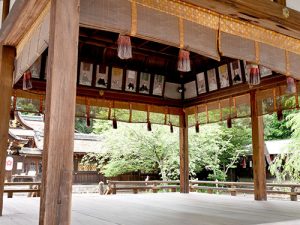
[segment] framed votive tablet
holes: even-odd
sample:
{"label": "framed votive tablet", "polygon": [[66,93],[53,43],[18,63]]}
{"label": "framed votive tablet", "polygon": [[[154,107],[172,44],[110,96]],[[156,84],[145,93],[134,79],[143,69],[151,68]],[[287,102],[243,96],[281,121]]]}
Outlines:
{"label": "framed votive tablet", "polygon": [[91,86],[92,81],[93,65],[94,64],[82,62],[81,61],[80,68],[79,83],[80,85]]}
{"label": "framed votive tablet", "polygon": [[239,60],[236,60],[231,63],[230,62],[231,75],[233,84],[238,84],[243,82],[242,78],[241,65]]}
{"label": "framed votive tablet", "polygon": [[220,87],[223,88],[227,87],[231,84],[229,82],[229,78],[227,64],[226,64],[224,65],[223,65],[219,67],[218,68],[219,75],[220,81]]}
{"label": "framed votive tablet", "polygon": [[107,88],[108,80],[108,70],[109,70],[107,66],[101,65],[97,65],[96,70],[96,87],[105,88]]}
{"label": "framed votive tablet", "polygon": [[114,67],[112,68],[111,83],[111,89],[118,90],[122,90],[123,73],[123,69],[118,68]]}
{"label": "framed votive tablet", "polygon": [[261,77],[264,77],[269,76],[273,74],[271,69],[268,68],[264,66],[260,65],[259,64],[259,68]]}
{"label": "framed votive tablet", "polygon": [[216,74],[216,70],[214,69],[209,70],[207,71],[207,75],[208,81],[209,91],[213,91],[218,89],[217,82]]}
{"label": "framed votive tablet", "polygon": [[144,73],[143,71],[140,75],[139,93],[145,94],[149,94],[150,92],[150,87],[151,75],[148,73]]}
{"label": "framed votive tablet", "polygon": [[154,79],[153,90],[153,95],[155,95],[162,96],[163,94],[164,78],[164,76],[160,75],[155,75]]}
{"label": "framed votive tablet", "polygon": [[206,89],[205,76],[204,72],[200,73],[199,73],[196,75],[198,88],[198,94],[206,93]]}
{"label": "framed votive tablet", "polygon": [[125,89],[126,91],[135,92],[136,90],[137,77],[137,73],[136,71],[128,70],[126,72],[126,85]]}

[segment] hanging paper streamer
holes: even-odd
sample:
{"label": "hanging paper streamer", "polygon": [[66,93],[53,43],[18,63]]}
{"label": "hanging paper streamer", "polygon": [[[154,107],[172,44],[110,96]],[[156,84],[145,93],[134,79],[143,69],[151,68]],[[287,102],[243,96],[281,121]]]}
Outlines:
{"label": "hanging paper streamer", "polygon": [[130,37],[125,35],[119,35],[118,42],[117,40],[118,46],[118,57],[122,59],[128,59],[132,58],[132,49]]}
{"label": "hanging paper streamer", "polygon": [[287,77],[287,88],[286,92],[289,94],[293,94],[296,93],[296,87],[294,78],[290,77]]}
{"label": "hanging paper streamer", "polygon": [[31,73],[29,70],[27,71],[23,74],[23,90],[27,90],[32,89],[31,74]]}
{"label": "hanging paper streamer", "polygon": [[190,52],[182,49],[180,49],[178,59],[178,71],[184,72],[188,72],[191,71],[190,54]]}
{"label": "hanging paper streamer", "polygon": [[250,67],[249,70],[250,70],[249,73],[249,81],[248,81],[250,86],[256,85],[260,84],[260,75],[259,66],[256,64],[251,64],[248,66]]}

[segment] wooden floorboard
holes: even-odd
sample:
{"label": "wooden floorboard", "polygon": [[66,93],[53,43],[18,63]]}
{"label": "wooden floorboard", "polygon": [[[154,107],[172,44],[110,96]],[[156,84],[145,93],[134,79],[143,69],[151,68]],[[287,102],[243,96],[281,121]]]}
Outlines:
{"label": "wooden floorboard", "polygon": [[[188,194],[170,193],[149,194],[136,195],[128,194],[124,194],[108,196],[92,195],[73,195],[72,218],[72,225],[154,225],[247,225],[270,224],[287,225],[300,224],[300,202],[293,202],[284,200],[254,201],[252,198],[239,196],[235,197],[229,196],[192,193]],[[29,198],[17,196],[11,199],[4,198],[4,216],[0,218],[0,225],[38,225],[38,216],[39,198]]]}

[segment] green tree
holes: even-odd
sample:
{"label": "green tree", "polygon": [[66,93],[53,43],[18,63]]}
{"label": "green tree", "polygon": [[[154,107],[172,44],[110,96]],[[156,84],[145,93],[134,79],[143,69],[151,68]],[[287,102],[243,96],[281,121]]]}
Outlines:
{"label": "green tree", "polygon": [[264,118],[264,130],[265,140],[273,140],[284,139],[288,139],[291,137],[292,133],[291,127],[288,124],[289,119],[289,115],[293,113],[293,111],[285,110],[283,113],[284,118],[282,121],[278,121],[277,115],[278,114],[274,113],[270,115],[265,115]]}
{"label": "green tree", "polygon": [[[88,163],[96,163],[99,169],[106,177],[116,176],[124,173],[142,171],[149,172],[159,172],[163,180],[174,179],[179,179],[179,130],[174,128],[174,133],[170,133],[168,126],[152,125],[152,132],[147,131],[145,124],[130,124],[118,123],[118,130],[106,129],[103,136],[103,152],[99,154],[88,154],[83,158],[83,162]],[[197,174],[203,170],[207,170],[211,172],[209,179],[213,179],[225,180],[227,172],[229,168],[234,168],[236,162],[241,154],[243,154],[244,146],[248,144],[247,139],[249,139],[249,130],[244,127],[249,122],[236,121],[232,129],[224,128],[224,125],[220,124],[203,125],[200,129],[200,133],[196,133],[194,128],[189,128],[189,138],[190,174],[191,178],[196,177]]]}
{"label": "green tree", "polygon": [[292,133],[292,142],[284,151],[284,152],[277,156],[272,164],[271,163],[270,170],[272,175],[275,175],[278,181],[290,180],[293,181],[300,182],[300,113],[298,112],[288,116],[288,121],[287,126],[291,127]]}

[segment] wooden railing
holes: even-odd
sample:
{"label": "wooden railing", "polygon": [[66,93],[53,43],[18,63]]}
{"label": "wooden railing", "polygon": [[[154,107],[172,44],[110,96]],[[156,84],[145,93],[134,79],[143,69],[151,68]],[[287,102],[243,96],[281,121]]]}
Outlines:
{"label": "wooden railing", "polygon": [[[250,182],[229,182],[209,181],[190,181],[190,191],[201,190],[205,190],[209,193],[213,193],[213,191],[217,191],[228,192],[233,196],[236,196],[238,192],[239,193],[254,193],[254,183]],[[278,194],[289,195],[292,202],[293,201],[297,201],[297,197],[300,193],[295,189],[300,188],[300,184],[282,184],[272,183],[268,183],[266,184],[267,188],[267,194]],[[290,190],[281,190],[285,188]]]}
{"label": "wooden railing", "polygon": [[[132,192],[136,194],[140,191],[144,191],[149,190],[156,194],[160,190],[170,190],[175,193],[180,187],[180,181],[108,181],[108,186],[107,190],[99,193],[108,194],[115,194],[118,192],[116,191],[132,190]],[[250,182],[230,182],[208,181],[190,181],[190,190],[191,192],[199,190],[205,191],[212,194],[215,191],[223,192],[227,192],[234,196],[238,193],[254,193],[254,183]],[[300,184],[285,184],[267,183],[267,194],[276,194],[289,195],[292,202],[293,201],[297,201],[297,197],[300,193],[295,189],[300,188]],[[102,182],[99,188],[100,190],[104,190]],[[288,190],[282,190],[284,189],[290,189]]]}
{"label": "wooden railing", "polygon": [[173,192],[176,192],[180,187],[180,182],[178,181],[108,181],[108,189],[103,193],[106,194],[116,194],[118,189],[119,191],[124,190],[132,190],[135,195],[139,192],[137,191],[143,191],[150,190],[154,193],[157,193],[159,189],[160,190],[169,190]]}
{"label": "wooden railing", "polygon": [[[13,196],[13,193],[26,193],[30,194],[27,196],[32,197],[39,197],[40,195],[40,189],[41,183],[39,182],[8,182],[4,184],[5,186],[4,193],[7,193],[7,197],[10,198],[14,197]],[[9,186],[9,188],[6,187]],[[19,187],[16,187],[17,186]],[[12,187],[14,188],[11,188]]]}

